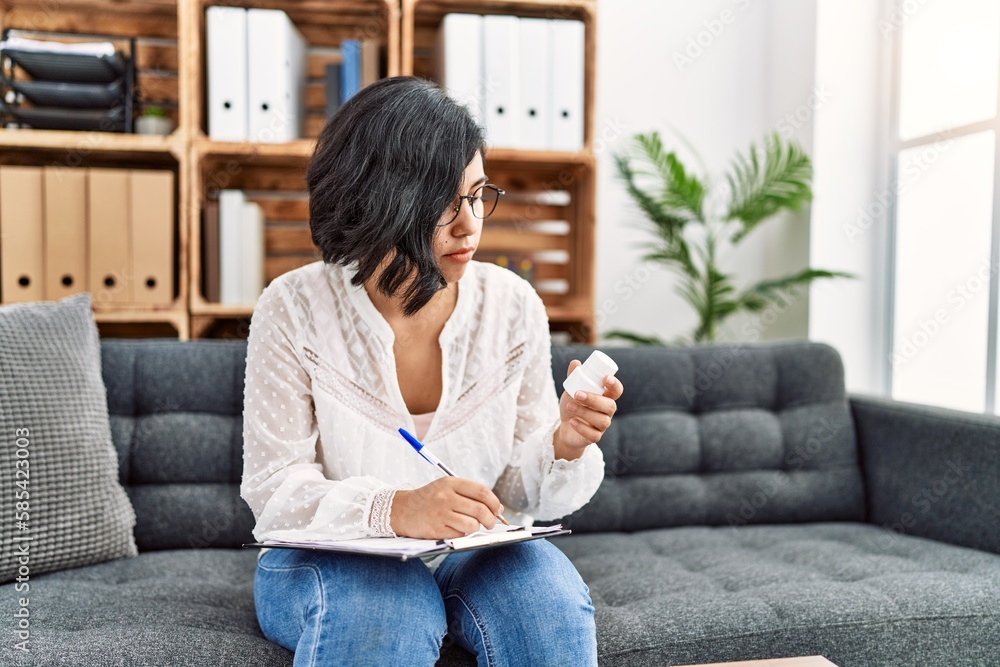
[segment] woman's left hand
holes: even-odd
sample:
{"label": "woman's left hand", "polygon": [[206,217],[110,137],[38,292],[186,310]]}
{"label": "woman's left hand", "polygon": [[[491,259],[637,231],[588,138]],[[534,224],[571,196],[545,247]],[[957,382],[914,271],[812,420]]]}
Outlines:
{"label": "woman's left hand", "polygon": [[[581,456],[588,445],[599,441],[608,427],[617,409],[616,401],[623,393],[623,384],[611,374],[604,378],[605,391],[601,394],[590,392],[578,392],[583,394],[583,398],[574,397],[563,391],[560,400],[560,408],[561,424],[555,435],[554,442],[555,458],[560,459],[572,460]],[[583,362],[574,360],[569,363],[567,377]]]}

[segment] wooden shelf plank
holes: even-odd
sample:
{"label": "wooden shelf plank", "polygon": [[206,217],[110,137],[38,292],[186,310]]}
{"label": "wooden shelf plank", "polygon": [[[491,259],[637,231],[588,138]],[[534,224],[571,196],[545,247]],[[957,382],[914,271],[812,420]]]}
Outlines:
{"label": "wooden shelf plank", "polygon": [[584,307],[572,306],[548,305],[546,309],[548,317],[551,322],[567,323],[580,322],[586,321],[592,317],[592,313]]}
{"label": "wooden shelf plank", "polygon": [[113,153],[148,153],[177,154],[183,152],[183,140],[177,132],[165,136],[107,132],[56,130],[17,128],[0,130],[0,147],[57,150],[80,150]]}
{"label": "wooden shelf plank", "polygon": [[512,252],[528,252],[550,250],[567,250],[569,246],[569,240],[566,236],[545,234],[538,234],[494,227],[483,231],[478,248],[485,252],[497,253]]}
{"label": "wooden shelf plank", "polygon": [[222,318],[249,318],[253,312],[253,306],[228,305],[216,303],[203,303],[199,304],[191,303],[191,315],[207,315]]}
{"label": "wooden shelf plank", "polygon": [[490,13],[548,17],[557,11],[560,18],[572,16],[575,12],[595,13],[596,9],[596,0],[561,0],[555,3],[550,0],[403,0],[405,6],[405,2],[411,2],[419,13],[442,14],[453,12]]}
{"label": "wooden shelf plank", "polygon": [[258,156],[296,160],[306,159],[310,157],[315,149],[316,139],[310,138],[304,138],[282,143],[232,142],[215,141],[200,134],[192,140],[192,146],[200,156]]}
{"label": "wooden shelf plank", "polygon": [[130,36],[154,37],[172,39],[177,39],[177,8],[163,5],[114,2],[65,2],[61,0],[42,9],[38,7],[39,2],[17,3],[12,7],[0,10],[4,12],[4,26],[16,30],[115,35],[110,41],[120,40]]}
{"label": "wooden shelf plank", "polygon": [[[281,9],[290,14],[294,12],[302,12],[317,13],[327,15],[355,15],[370,16],[373,11],[382,8],[383,4],[391,5],[395,0],[246,0],[240,0],[239,5],[248,8],[274,8]],[[221,3],[216,0],[196,0],[203,6],[229,3]]]}
{"label": "wooden shelf plank", "polygon": [[508,163],[556,169],[568,166],[593,166],[597,163],[595,157],[590,151],[582,151],[576,152],[527,150],[504,148],[489,148],[486,155],[486,160],[491,163]]}
{"label": "wooden shelf plank", "polygon": [[[142,12],[157,11],[164,13],[176,13],[178,0],[59,0],[59,9],[89,9]],[[19,7],[24,7],[38,10],[39,0],[1,0],[0,9],[11,9]]]}
{"label": "wooden shelf plank", "polygon": [[[282,143],[229,142],[216,141],[200,134],[192,140],[192,144],[200,155],[209,156],[257,156],[298,160],[311,158],[316,146],[316,138],[304,138]],[[579,166],[591,167],[596,164],[596,157],[589,151],[570,152],[562,151],[542,151],[501,148],[490,148],[485,158],[491,163],[500,164],[512,164],[549,169]]]}
{"label": "wooden shelf plank", "polygon": [[[252,307],[211,303],[203,303],[197,306],[192,303],[191,315],[212,316],[222,318],[250,318],[254,312]],[[592,316],[590,309],[579,305],[571,304],[569,305],[547,305],[546,310],[550,321],[566,323],[585,321]]]}
{"label": "wooden shelf plank", "polygon": [[96,321],[101,322],[173,322],[188,316],[187,308],[180,308],[172,307],[155,310],[143,310],[137,309],[118,309],[96,308],[92,309]]}

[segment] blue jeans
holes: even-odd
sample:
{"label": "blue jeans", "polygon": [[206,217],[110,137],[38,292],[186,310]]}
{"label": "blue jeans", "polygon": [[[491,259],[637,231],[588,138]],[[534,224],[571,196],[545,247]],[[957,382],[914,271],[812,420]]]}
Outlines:
{"label": "blue jeans", "polygon": [[442,646],[455,642],[477,656],[478,666],[592,666],[597,664],[596,628],[590,591],[568,558],[546,538],[448,555],[433,574],[420,560],[401,561],[384,557],[274,547],[260,557],[255,575],[254,594],[258,621],[265,638],[294,651],[294,667],[385,665],[435,665]]}

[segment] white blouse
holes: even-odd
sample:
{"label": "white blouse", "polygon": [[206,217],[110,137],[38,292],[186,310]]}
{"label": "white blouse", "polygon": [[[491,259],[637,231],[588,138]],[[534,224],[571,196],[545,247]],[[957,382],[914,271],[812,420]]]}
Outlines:
{"label": "white blouse", "polygon": [[[250,322],[244,391],[242,496],[255,516],[254,539],[285,538],[306,540],[347,539],[384,535],[377,527],[386,526],[394,490],[420,487],[445,474],[418,455],[396,431],[400,426],[414,433],[415,425],[398,386],[393,349],[394,333],[362,287],[350,284],[356,268],[317,261],[276,277],[259,296]],[[602,450],[592,443],[576,461],[554,460],[553,435],[560,422],[558,398],[552,378],[549,327],[543,302],[528,282],[501,266],[471,261],[459,282],[456,305],[438,338],[442,352],[442,395],[422,442],[458,475],[490,487],[504,505],[504,517],[513,524],[531,525],[535,519],[556,519],[587,504],[604,478]],[[433,570],[443,557],[424,560]]]}

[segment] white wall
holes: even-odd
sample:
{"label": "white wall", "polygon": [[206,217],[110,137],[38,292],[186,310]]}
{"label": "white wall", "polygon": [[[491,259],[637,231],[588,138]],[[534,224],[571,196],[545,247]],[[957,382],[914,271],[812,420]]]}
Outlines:
{"label": "white wall", "polygon": [[[616,172],[611,153],[624,150],[632,134],[658,129],[687,165],[720,179],[736,151],[742,151],[774,129],[785,129],[813,153],[812,122],[815,86],[816,0],[715,0],[695,3],[676,0],[598,0],[597,104],[595,126],[598,153],[597,250],[597,315],[599,332],[618,328],[670,338],[689,332],[697,322],[691,309],[673,290],[675,278],[657,265],[639,265],[643,250],[636,244],[652,239],[648,224],[631,202]],[[810,259],[808,214],[766,222],[732,251],[721,254],[722,269],[736,271],[739,286],[804,268]],[[808,292],[804,292],[787,310],[771,312],[766,322],[759,318],[734,321],[724,331],[726,339],[805,337],[808,333]],[[689,141],[704,162],[704,169],[671,129],[675,128]],[[691,55],[693,62],[677,64],[675,56]]]}
{"label": "white wall", "polygon": [[858,280],[815,284],[811,291],[810,338],[831,344],[840,352],[845,364],[848,391],[882,393],[885,381],[882,346],[884,333],[885,229],[886,172],[885,144],[889,81],[887,66],[892,42],[879,31],[880,3],[869,0],[818,0],[817,80],[835,92],[829,103],[817,109],[815,131],[815,170],[811,260],[815,266],[835,266],[859,276]]}

